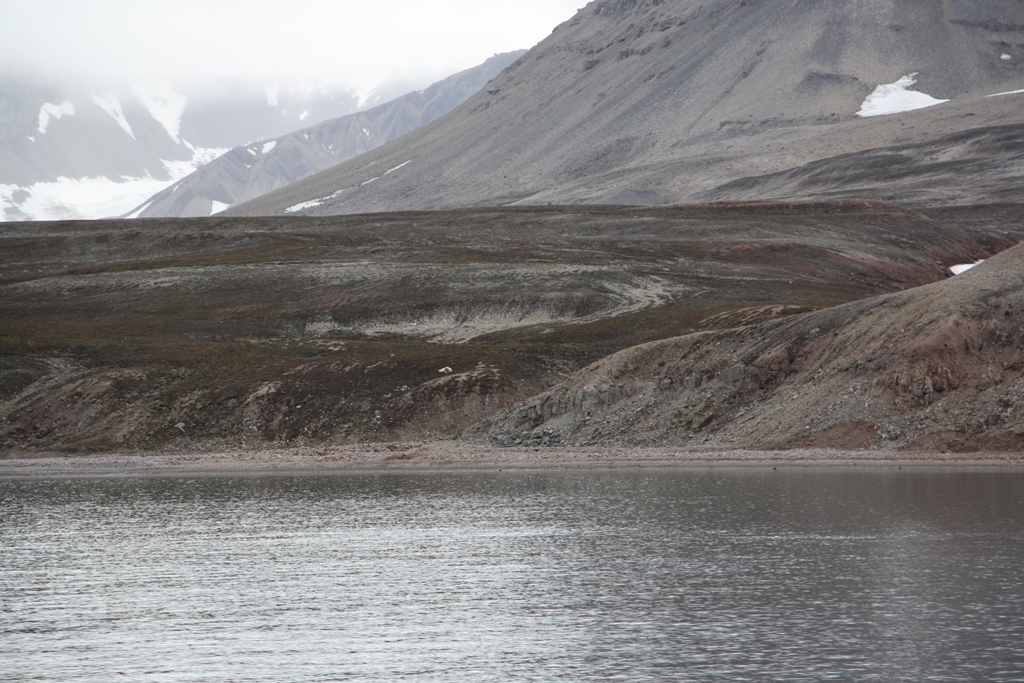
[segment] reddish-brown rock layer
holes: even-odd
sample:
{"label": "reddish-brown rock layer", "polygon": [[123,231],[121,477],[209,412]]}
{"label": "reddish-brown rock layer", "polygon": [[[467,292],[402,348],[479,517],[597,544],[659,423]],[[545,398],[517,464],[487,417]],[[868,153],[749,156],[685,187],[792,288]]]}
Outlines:
{"label": "reddish-brown rock layer", "polygon": [[628,349],[596,362],[557,387],[477,427],[472,436],[500,443],[557,443],[662,445],[691,443],[740,448],[786,448],[815,446],[839,448],[896,448],[933,451],[1024,450],[1024,245],[1020,245],[957,277],[913,289],[775,321],[654,342]]}

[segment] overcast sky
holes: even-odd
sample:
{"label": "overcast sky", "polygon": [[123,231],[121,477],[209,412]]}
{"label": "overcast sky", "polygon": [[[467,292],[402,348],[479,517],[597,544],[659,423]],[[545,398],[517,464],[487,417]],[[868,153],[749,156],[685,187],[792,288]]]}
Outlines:
{"label": "overcast sky", "polygon": [[57,78],[106,83],[157,80],[179,82],[196,78],[239,76],[294,84],[336,82],[368,88],[390,79],[417,79],[427,83],[481,62],[495,53],[532,47],[589,0],[0,0],[0,68]]}

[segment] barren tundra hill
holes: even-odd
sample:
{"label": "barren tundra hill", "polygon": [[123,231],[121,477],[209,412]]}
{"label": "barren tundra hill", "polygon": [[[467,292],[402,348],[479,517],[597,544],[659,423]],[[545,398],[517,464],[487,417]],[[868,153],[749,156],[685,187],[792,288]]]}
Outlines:
{"label": "barren tundra hill", "polygon": [[[749,333],[719,331],[774,320],[949,279],[949,266],[989,257],[1015,244],[1024,233],[1019,206],[955,208],[931,214],[866,200],[813,203],[705,205],[656,208],[594,206],[489,208],[329,217],[168,219],[8,224],[0,234],[0,453],[241,449],[457,438],[475,424],[549,389],[594,362],[628,347],[702,331],[728,340]],[[644,386],[657,364],[643,364],[629,386]],[[688,374],[673,362],[665,373],[684,387]],[[859,350],[834,356],[835,363],[864,361]],[[734,350],[749,368],[755,361]]]}
{"label": "barren tundra hill", "polygon": [[373,149],[447,113],[473,95],[525,51],[496,54],[480,65],[453,75],[422,90],[411,92],[377,107],[333,119],[277,137],[267,138],[232,149],[151,197],[126,214],[133,217],[207,216],[297,181]]}
{"label": "barren tundra hill", "polygon": [[925,286],[784,319],[718,331],[700,333],[633,347],[598,361],[560,385],[477,426],[468,437],[504,444],[711,445],[727,448],[781,449],[809,445],[836,448],[893,448],[931,452],[1002,451],[1020,453],[1024,443],[1024,243],[959,276]]}
{"label": "barren tundra hill", "polygon": [[[1022,94],[993,95],[1024,89],[1024,4],[1016,0],[864,0],[856,2],[822,2],[815,0],[603,0],[590,3],[458,109],[422,129],[351,161],[232,210],[237,215],[281,215],[291,211],[314,215],[503,204],[619,203],[654,205],[691,201],[846,197],[861,196],[921,207],[1020,200],[1023,119]],[[883,113],[926,104],[935,106],[867,118],[858,113]]]}

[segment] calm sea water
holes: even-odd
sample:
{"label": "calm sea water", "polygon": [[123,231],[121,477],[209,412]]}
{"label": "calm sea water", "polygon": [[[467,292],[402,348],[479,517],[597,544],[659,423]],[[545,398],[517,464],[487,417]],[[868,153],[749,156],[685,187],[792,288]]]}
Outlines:
{"label": "calm sea water", "polygon": [[769,469],[518,472],[0,481],[0,680],[9,681],[819,681],[1024,681],[1024,474],[1007,472],[792,469]]}

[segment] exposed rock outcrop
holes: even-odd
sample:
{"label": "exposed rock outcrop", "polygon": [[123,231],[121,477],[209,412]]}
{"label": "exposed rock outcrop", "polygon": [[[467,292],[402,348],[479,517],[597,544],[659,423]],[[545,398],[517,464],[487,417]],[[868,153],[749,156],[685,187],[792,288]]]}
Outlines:
{"label": "exposed rock outcrop", "polygon": [[741,448],[782,448],[799,446],[876,447],[939,450],[1021,450],[1024,446],[1024,245],[1018,246],[955,278],[901,292],[770,322],[658,341],[625,350],[594,363],[562,384],[473,428],[468,437],[501,444],[554,443],[661,445],[705,444]]}

